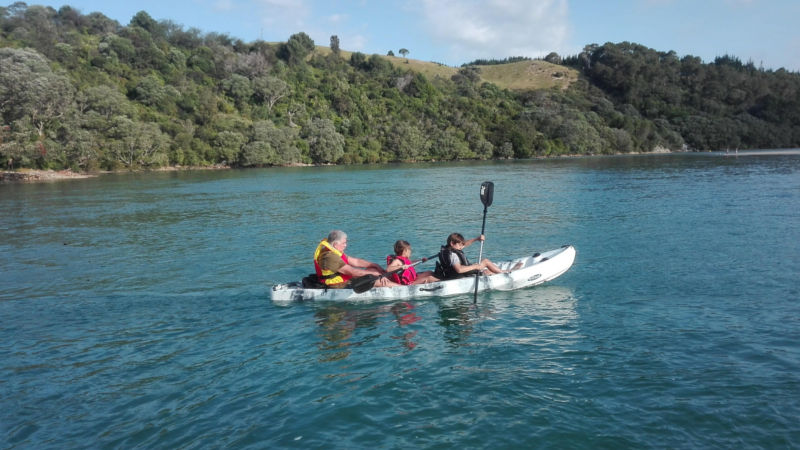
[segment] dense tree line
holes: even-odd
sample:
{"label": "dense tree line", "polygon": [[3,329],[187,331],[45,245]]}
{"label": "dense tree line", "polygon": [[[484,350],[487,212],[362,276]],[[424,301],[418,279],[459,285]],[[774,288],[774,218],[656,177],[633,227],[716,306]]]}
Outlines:
{"label": "dense tree line", "polygon": [[658,126],[668,127],[682,138],[688,147],[694,149],[761,148],[787,148],[800,146],[800,75],[783,69],[775,71],[759,69],[751,62],[744,64],[735,56],[723,55],[707,65],[695,56],[678,57],[674,52],[660,52],[637,44],[625,43],[587,46],[579,56],[565,59],[563,63],[581,69],[592,85],[601,89],[623,115],[608,122],[615,127],[634,116],[639,116]]}
{"label": "dense tree line", "polygon": [[482,81],[477,66],[464,66],[450,79],[430,79],[379,56],[357,53],[343,59],[338,36],[331,36],[331,52],[317,52],[315,42],[302,31],[289,37],[285,43],[245,42],[229,37],[152,19],[146,12],[138,12],[125,27],[99,13],[83,14],[66,5],[58,10],[19,2],[0,9],[0,159],[13,159],[16,166],[85,170],[208,165],[259,166],[298,163],[350,163],[501,158],[648,151],[661,147],[703,149],[798,146],[800,142],[800,79],[796,73],[766,71],[725,56],[708,65],[693,57],[678,58],[672,53],[662,53],[629,43],[588,46],[580,55],[563,59],[552,53],[545,60],[578,68],[586,76],[566,90],[508,91]]}

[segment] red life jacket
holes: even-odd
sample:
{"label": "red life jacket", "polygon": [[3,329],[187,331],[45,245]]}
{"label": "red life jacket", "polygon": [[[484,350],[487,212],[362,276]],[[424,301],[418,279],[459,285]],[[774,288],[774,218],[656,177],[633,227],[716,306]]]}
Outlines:
{"label": "red life jacket", "polygon": [[[392,273],[391,277],[393,281],[394,281],[400,284],[407,285],[411,284],[417,277],[416,271],[414,267],[408,267],[408,268],[398,273]],[[390,264],[393,260],[398,259],[405,265],[411,264],[411,261],[409,259],[402,256],[392,255],[387,255],[387,265]]]}

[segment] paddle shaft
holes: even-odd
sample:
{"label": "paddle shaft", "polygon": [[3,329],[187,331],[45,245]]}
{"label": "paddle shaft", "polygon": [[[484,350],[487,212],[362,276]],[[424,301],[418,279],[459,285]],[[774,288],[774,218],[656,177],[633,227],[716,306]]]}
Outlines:
{"label": "paddle shaft", "polygon": [[[481,201],[484,206],[481,232],[481,236],[483,236],[485,232],[485,226],[488,206],[492,205],[493,199],[493,194],[494,186],[493,182],[487,181],[481,184],[480,193],[480,197]],[[477,298],[480,270],[476,274],[474,296],[474,303],[477,303]],[[478,264],[480,265],[482,258],[483,241],[482,239],[479,253]]]}
{"label": "paddle shaft", "polygon": [[[479,269],[475,276],[476,276],[475,280],[474,297],[474,303],[476,303],[478,290],[479,277],[481,270]],[[488,207],[484,204],[483,216],[481,232],[481,235],[484,235],[485,229],[486,220],[487,212]],[[479,252],[478,264],[479,266],[482,258],[482,250],[484,241],[482,239]]]}

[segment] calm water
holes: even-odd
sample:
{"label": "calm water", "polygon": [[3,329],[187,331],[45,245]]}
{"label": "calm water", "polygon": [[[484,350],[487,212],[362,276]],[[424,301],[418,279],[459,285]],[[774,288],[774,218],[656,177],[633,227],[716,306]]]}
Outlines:
{"label": "calm water", "polygon": [[[0,448],[272,448],[276,447],[605,448],[799,448],[800,437],[800,154],[726,157],[708,154],[590,158],[506,163],[312,168],[122,175],[44,184],[0,186]],[[418,257],[434,253],[451,230],[473,237],[480,232],[483,207],[478,196],[480,183],[495,182],[494,204],[488,210],[484,254],[497,260],[573,243],[579,252],[573,269],[548,285],[521,291],[466,297],[360,305],[313,304],[273,305],[267,292],[272,284],[297,279],[313,270],[309,261],[316,243],[332,228],[345,228],[350,238],[349,254],[382,262],[397,238],[410,240]],[[477,244],[466,252],[475,259]]]}

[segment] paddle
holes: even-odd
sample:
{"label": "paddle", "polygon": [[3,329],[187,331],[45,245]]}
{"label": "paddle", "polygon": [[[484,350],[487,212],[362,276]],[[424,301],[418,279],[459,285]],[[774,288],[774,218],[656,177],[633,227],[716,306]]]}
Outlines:
{"label": "paddle", "polygon": [[[351,280],[350,288],[356,293],[362,293],[371,289],[377,280],[388,275],[399,273],[406,269],[402,267],[400,268],[382,275],[365,275]],[[438,253],[428,257],[423,258],[409,265],[409,268],[438,256]]]}
{"label": "paddle", "polygon": [[[484,235],[487,212],[487,208],[492,204],[493,198],[493,189],[494,187],[493,182],[487,181],[481,184],[480,193],[480,198],[484,206],[483,213],[483,217],[481,235]],[[478,271],[475,278],[474,303],[478,302],[477,301],[478,286],[480,271]],[[480,247],[478,262],[480,264],[482,257],[483,240],[482,239]]]}

